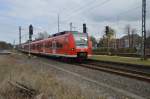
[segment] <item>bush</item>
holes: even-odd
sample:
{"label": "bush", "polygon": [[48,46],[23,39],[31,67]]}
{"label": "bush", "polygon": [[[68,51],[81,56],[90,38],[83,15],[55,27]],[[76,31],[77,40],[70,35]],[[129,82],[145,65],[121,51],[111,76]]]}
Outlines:
{"label": "bush", "polygon": [[120,53],[136,53],[137,49],[136,51],[136,48],[121,48],[117,49],[117,52]]}
{"label": "bush", "polygon": [[[124,54],[129,53],[136,53],[137,49],[136,51],[136,48],[121,48],[117,49],[111,48],[96,48],[98,49],[94,49],[93,52],[93,53],[98,54],[104,54],[102,55],[106,54],[115,54],[126,53]],[[110,53],[108,53],[108,52],[109,52]]]}

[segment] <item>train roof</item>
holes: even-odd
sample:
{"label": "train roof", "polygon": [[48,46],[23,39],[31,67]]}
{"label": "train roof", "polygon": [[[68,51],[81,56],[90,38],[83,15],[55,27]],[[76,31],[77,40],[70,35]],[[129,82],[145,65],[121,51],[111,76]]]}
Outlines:
{"label": "train roof", "polygon": [[81,33],[77,31],[64,31],[62,32],[56,33],[51,36],[52,37],[53,37],[66,34],[69,33]]}
{"label": "train roof", "polygon": [[[64,31],[62,32],[56,33],[52,35],[45,39],[43,39],[33,40],[32,43],[36,43],[41,42],[41,41],[50,39],[50,38],[62,35],[70,33],[80,33],[82,32],[74,31]],[[26,44],[25,42],[24,44]]]}

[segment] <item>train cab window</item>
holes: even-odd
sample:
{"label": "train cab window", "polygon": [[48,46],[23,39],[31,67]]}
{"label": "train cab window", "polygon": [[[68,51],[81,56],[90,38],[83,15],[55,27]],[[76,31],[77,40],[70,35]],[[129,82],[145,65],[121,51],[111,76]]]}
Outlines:
{"label": "train cab window", "polygon": [[84,48],[88,47],[88,37],[86,33],[73,33],[74,39],[75,39],[76,47],[83,47],[81,48],[85,47]]}

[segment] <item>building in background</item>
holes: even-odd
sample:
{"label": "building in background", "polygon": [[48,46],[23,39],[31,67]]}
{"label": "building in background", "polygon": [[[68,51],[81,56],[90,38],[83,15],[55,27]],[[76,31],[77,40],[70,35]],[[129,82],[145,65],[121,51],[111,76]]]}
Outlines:
{"label": "building in background", "polygon": [[[117,46],[117,48],[135,48],[140,46],[140,43],[141,43],[141,37],[137,34],[130,35],[130,43],[129,43],[129,40],[128,39],[129,39],[129,36],[128,35],[126,35],[122,37],[120,39],[116,39],[116,46]],[[130,45],[129,45],[130,44]]]}

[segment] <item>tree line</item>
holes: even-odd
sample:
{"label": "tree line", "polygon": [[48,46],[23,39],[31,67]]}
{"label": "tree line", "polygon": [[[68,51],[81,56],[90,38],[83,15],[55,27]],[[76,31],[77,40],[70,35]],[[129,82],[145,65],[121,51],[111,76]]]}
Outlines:
{"label": "tree line", "polygon": [[[91,36],[91,40],[92,40],[93,47],[111,47],[110,44],[110,42],[111,44],[113,40],[115,42],[112,43],[116,43],[114,40],[118,39],[118,38],[116,38],[116,33],[115,29],[114,29],[110,27],[110,31],[108,33],[104,33],[103,37],[98,40],[95,40],[97,39],[93,36]],[[126,39],[128,44],[127,43],[128,47],[128,48],[132,48],[135,47],[134,44],[134,40],[138,39],[137,40],[138,44],[142,43],[141,42],[141,36],[139,36],[136,28],[131,28],[131,27],[128,23],[124,29],[124,35],[125,33],[124,38],[126,35]],[[150,43],[150,30],[147,31],[146,45],[149,45]],[[133,37],[138,36],[139,38],[135,38]],[[122,38],[123,37],[119,38],[120,40]]]}
{"label": "tree line", "polygon": [[11,49],[13,48],[12,44],[8,43],[4,41],[0,41],[0,50],[4,50]]}

